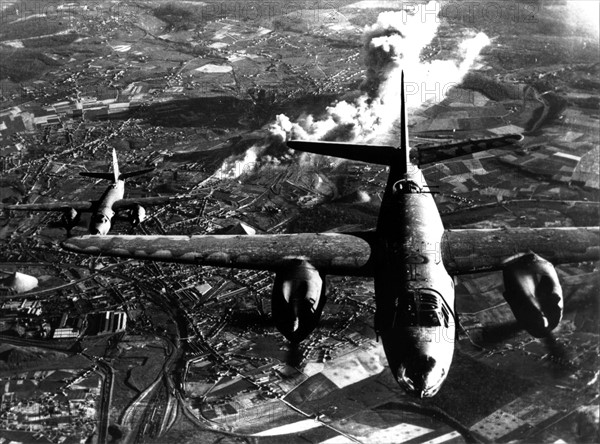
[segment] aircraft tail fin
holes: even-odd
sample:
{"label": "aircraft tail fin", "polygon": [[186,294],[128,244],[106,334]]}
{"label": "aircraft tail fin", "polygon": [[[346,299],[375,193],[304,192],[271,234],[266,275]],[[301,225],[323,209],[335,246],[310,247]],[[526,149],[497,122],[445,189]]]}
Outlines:
{"label": "aircraft tail fin", "polygon": [[112,181],[115,183],[119,180],[124,180],[128,178],[144,174],[154,170],[154,168],[145,169],[141,170],[124,173],[120,173],[116,151],[117,150],[113,149],[112,154],[112,161],[113,169],[112,173],[86,172],[81,172],[80,175],[82,176],[102,179]]}
{"label": "aircraft tail fin", "polygon": [[112,154],[112,158],[113,172],[114,177],[113,179],[115,184],[119,179],[120,172],[119,170],[118,161],[116,151],[113,147]]}
{"label": "aircraft tail fin", "polygon": [[405,98],[404,76],[404,72],[402,69],[401,76],[401,135],[400,148],[404,158],[404,166],[406,167],[411,164],[410,157],[410,152],[408,132],[408,123],[406,107]]}

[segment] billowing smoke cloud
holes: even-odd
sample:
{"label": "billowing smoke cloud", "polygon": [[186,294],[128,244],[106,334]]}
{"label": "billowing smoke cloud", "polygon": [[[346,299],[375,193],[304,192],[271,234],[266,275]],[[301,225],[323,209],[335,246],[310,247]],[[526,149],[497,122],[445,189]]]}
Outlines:
{"label": "billowing smoke cloud", "polygon": [[271,134],[270,140],[261,145],[256,145],[249,149],[245,159],[228,160],[221,170],[230,172],[229,177],[236,177],[240,172],[249,170],[247,162],[266,161],[262,153],[274,142],[283,146],[284,141],[293,139],[306,140],[372,142],[384,133],[388,133],[400,114],[400,75],[404,70],[407,104],[409,111],[416,109],[426,102],[440,102],[453,85],[457,85],[471,67],[483,47],[489,44],[489,39],[482,33],[469,37],[462,42],[457,60],[438,60],[425,62],[421,60],[421,51],[434,39],[440,22],[429,14],[426,21],[418,8],[412,14],[402,11],[382,12],[376,23],[366,28],[363,35],[366,69],[366,77],[361,87],[363,94],[351,103],[341,101],[327,108],[322,116],[305,115],[293,123],[286,115],[279,115],[269,129]]}
{"label": "billowing smoke cloud", "polygon": [[598,38],[600,35],[600,23],[598,19],[600,15],[600,3],[596,1],[582,0],[570,0],[565,7],[566,16],[566,24],[579,33],[587,33]]}

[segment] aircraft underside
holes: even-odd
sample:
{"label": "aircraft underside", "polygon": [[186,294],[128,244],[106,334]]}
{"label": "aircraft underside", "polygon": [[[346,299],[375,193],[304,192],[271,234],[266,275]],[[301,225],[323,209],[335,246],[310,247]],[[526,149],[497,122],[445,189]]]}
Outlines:
{"label": "aircraft underside", "polygon": [[455,326],[453,281],[446,270],[441,257],[440,244],[444,231],[443,225],[434,201],[418,168],[411,168],[409,174],[389,186],[384,197],[377,230],[377,264],[374,275],[376,298],[375,331],[381,338],[391,371],[401,386],[407,391],[420,397],[432,396],[438,391],[450,368],[454,347]]}

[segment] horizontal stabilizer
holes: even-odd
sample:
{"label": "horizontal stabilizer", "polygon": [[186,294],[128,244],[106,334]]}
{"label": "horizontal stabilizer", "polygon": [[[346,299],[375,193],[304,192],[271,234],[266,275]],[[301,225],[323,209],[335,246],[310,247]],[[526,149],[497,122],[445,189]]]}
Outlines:
{"label": "horizontal stabilizer", "polygon": [[424,147],[412,147],[410,151],[410,158],[412,162],[420,166],[439,162],[446,160],[487,150],[504,148],[508,145],[511,145],[523,139],[523,136],[519,134],[510,134],[501,136],[461,141],[453,143],[436,145]]}
{"label": "horizontal stabilizer", "polygon": [[125,173],[121,173],[119,177],[120,180],[124,180],[128,178],[138,176],[144,174],[145,174],[154,170],[154,168],[150,168],[146,169]]}
{"label": "horizontal stabilizer", "polygon": [[366,162],[383,165],[391,165],[404,160],[402,150],[391,146],[346,143],[342,142],[323,142],[301,141],[286,141],[288,147],[295,150],[336,157],[351,160]]}
{"label": "horizontal stabilizer", "polygon": [[82,172],[78,173],[82,176],[87,177],[102,179],[106,180],[113,181],[114,178],[113,173],[109,173],[89,172]]}
{"label": "horizontal stabilizer", "polygon": [[[82,176],[101,179],[112,181],[114,181],[114,177],[113,173],[86,172],[81,172],[80,175]],[[154,168],[147,169],[119,174],[119,180],[124,180],[128,178],[138,176],[150,172],[154,170]]]}

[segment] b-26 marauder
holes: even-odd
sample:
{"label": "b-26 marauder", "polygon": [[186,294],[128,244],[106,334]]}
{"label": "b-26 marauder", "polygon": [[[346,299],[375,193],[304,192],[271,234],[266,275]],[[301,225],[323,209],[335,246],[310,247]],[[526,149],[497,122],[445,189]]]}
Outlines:
{"label": "b-26 marauder", "polygon": [[[409,151],[406,111],[402,84],[401,103],[401,142],[399,147],[326,142],[290,141],[286,145],[297,150],[390,166],[390,171],[376,228],[373,232],[350,233],[310,233],[242,236],[225,235],[163,236],[85,236],[72,238],[62,243],[65,249],[80,253],[224,267],[271,270],[276,273],[272,298],[272,314],[277,328],[291,342],[296,343],[307,337],[317,325],[325,303],[325,279],[326,274],[374,277],[376,308],[374,327],[382,342],[390,368],[397,381],[406,391],[419,397],[431,397],[437,393],[448,374],[453,356],[457,321],[455,313],[454,275],[503,269],[506,299],[519,323],[533,336],[546,337],[560,323],[563,307],[562,290],[553,264],[599,260],[600,256],[600,227],[475,229],[445,230],[434,200],[418,166],[410,160],[422,158],[417,150]],[[427,162],[446,157],[458,147],[450,144],[428,151]],[[470,143],[467,153],[486,149],[485,143]]]}
{"label": "b-26 marauder", "polygon": [[125,189],[125,179],[148,173],[155,169],[151,168],[124,173],[120,173],[116,152],[113,148],[112,154],[113,162],[113,171],[105,173],[99,172],[80,172],[82,176],[108,180],[112,182],[98,200],[90,201],[56,202],[26,204],[4,205],[0,206],[0,210],[37,211],[63,211],[61,223],[69,235],[73,228],[79,224],[82,212],[92,212],[89,227],[89,233],[93,235],[106,235],[110,230],[115,212],[129,209],[129,220],[134,226],[146,219],[146,211],[142,205],[158,205],[190,198],[190,196],[176,197],[169,197],[165,196],[124,199]]}

